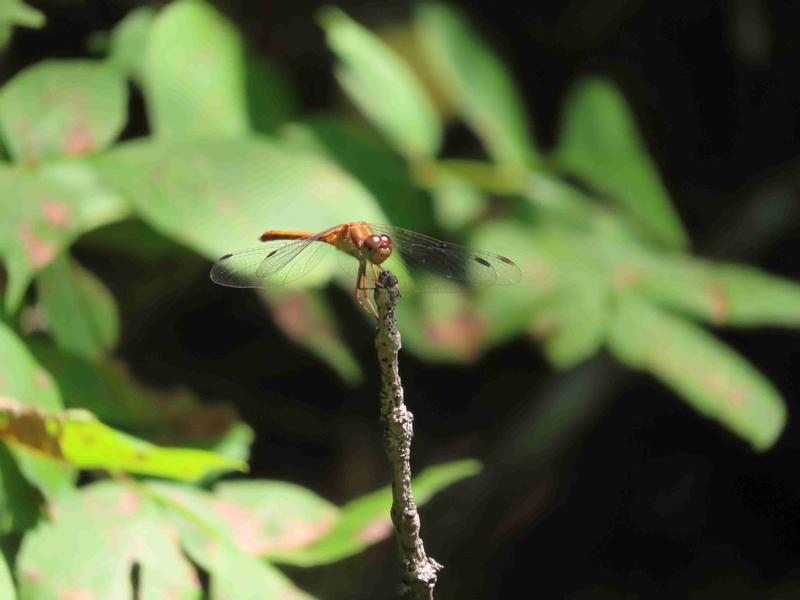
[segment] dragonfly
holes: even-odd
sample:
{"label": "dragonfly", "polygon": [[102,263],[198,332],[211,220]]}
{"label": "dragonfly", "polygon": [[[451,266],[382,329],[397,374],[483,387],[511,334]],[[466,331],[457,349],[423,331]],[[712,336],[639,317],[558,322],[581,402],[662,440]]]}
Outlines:
{"label": "dragonfly", "polygon": [[263,288],[286,284],[307,274],[317,265],[324,254],[323,248],[333,248],[359,262],[353,298],[368,312],[377,318],[377,311],[367,292],[377,279],[384,263],[395,253],[411,266],[417,266],[444,278],[477,286],[508,285],[518,283],[522,277],[519,267],[507,257],[436,239],[427,235],[389,225],[353,221],[334,226],[317,233],[286,230],[268,230],[259,237],[260,246],[226,254],[216,261],[211,270],[210,277],[216,284],[238,288]]}

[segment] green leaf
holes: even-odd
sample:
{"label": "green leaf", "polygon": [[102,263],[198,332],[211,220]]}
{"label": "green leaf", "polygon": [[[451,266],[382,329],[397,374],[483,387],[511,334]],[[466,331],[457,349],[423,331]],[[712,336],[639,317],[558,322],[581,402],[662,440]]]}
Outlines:
{"label": "green leaf", "polygon": [[233,470],[246,471],[246,464],[214,453],[192,448],[173,448],[159,447],[106,426],[86,410],[72,409],[56,412],[38,410],[24,406],[14,399],[0,397],[0,438],[16,447],[84,469],[104,469],[114,471],[122,471],[192,481],[220,471]]}
{"label": "green leaf", "polygon": [[326,33],[328,43],[340,62],[336,70],[337,79],[352,101],[373,123],[401,153],[413,158],[434,156],[439,149],[442,135],[441,126],[434,105],[410,67],[383,42],[378,37],[337,9],[327,8],[320,13],[320,22]]}
{"label": "green leaf", "polygon": [[620,295],[617,315],[610,332],[609,347],[618,359],[632,367],[649,371],[682,396],[700,413],[717,421],[747,441],[757,450],[764,450],[770,447],[780,435],[786,421],[786,409],[780,396],[767,379],[743,358],[705,331],[682,319],[669,314],[632,295]]}
{"label": "green leaf", "polygon": [[256,136],[237,139],[200,141],[160,146],[148,141],[120,145],[104,157],[102,168],[107,180],[120,189],[135,205],[140,215],[156,229],[212,259],[230,251],[257,246],[259,234],[268,229],[291,229],[320,231],[336,224],[352,220],[354,216],[367,221],[384,222],[385,217],[367,191],[344,171],[321,156]]}
{"label": "green leaf", "polygon": [[436,81],[457,108],[459,114],[477,134],[485,146],[488,153],[496,162],[513,167],[526,167],[538,161],[538,153],[532,140],[525,105],[508,70],[502,62],[482,40],[461,12],[448,5],[436,3],[424,3],[415,10],[415,28]]}
{"label": "green leaf", "polygon": [[152,130],[161,139],[185,139],[212,136],[232,136],[246,133],[249,129],[243,43],[236,28],[220,13],[209,4],[195,0],[181,0],[168,5],[158,14],[147,39],[144,74],[145,97]]}
{"label": "green leaf", "polygon": [[304,346],[332,367],[343,380],[353,386],[363,379],[361,367],[344,341],[329,302],[321,291],[273,288],[268,290],[263,290],[260,295],[270,307],[275,322],[289,339]]}
{"label": "green leaf", "polygon": [[[5,535],[11,532],[23,531],[32,527],[36,522],[41,502],[41,496],[31,484],[24,478],[14,457],[4,444],[0,444],[0,534]],[[4,597],[0,590],[0,597]]]}
{"label": "green leaf", "polygon": [[43,13],[18,0],[4,0],[0,5],[0,49],[2,49],[9,43],[14,25],[18,25],[33,28],[41,28],[45,22],[45,17]]}
{"label": "green leaf", "polygon": [[[211,598],[222,600],[229,598],[259,600],[263,598],[286,598],[305,600],[311,598],[299,589],[277,569],[248,553],[249,549],[257,549],[258,545],[249,540],[258,540],[261,533],[259,515],[250,511],[250,507],[239,505],[228,499],[219,498],[199,489],[163,482],[149,482],[146,487],[162,505],[164,518],[180,533],[181,543],[193,560],[209,573],[211,581]],[[307,507],[307,497],[314,497],[306,490],[298,488],[288,493],[292,499]],[[259,482],[245,482],[242,490],[235,489],[241,484],[234,483],[234,496],[239,492],[248,500],[248,490],[260,488]],[[293,507],[280,503],[281,508],[289,510],[289,524],[298,511]],[[268,517],[270,523],[281,525],[281,514],[275,514]],[[279,502],[284,486],[289,484],[276,484]],[[291,532],[287,530],[287,538],[291,537]]]}
{"label": "green leaf", "polygon": [[454,174],[446,174],[437,179],[430,189],[438,222],[443,223],[449,229],[456,229],[477,221],[485,214],[489,206],[488,199],[484,193],[462,178]]}
{"label": "green leaf", "polygon": [[59,600],[70,597],[101,598],[105,600],[123,600],[134,597],[132,586],[132,570],[138,565],[138,598],[173,598],[177,600],[192,600],[201,598],[201,586],[189,561],[180,553],[179,540],[174,538],[168,524],[160,519],[158,508],[139,487],[125,482],[105,481],[84,487],[81,491],[54,503],[51,521],[42,523],[31,533],[24,538],[17,561],[17,573],[20,595],[22,599]]}
{"label": "green leaf", "polygon": [[323,154],[339,165],[365,186],[380,205],[392,224],[414,230],[424,230],[434,224],[427,197],[412,181],[407,164],[398,156],[378,140],[373,133],[358,125],[327,115],[318,115],[302,122],[285,127],[281,132],[284,139],[293,145]]}
{"label": "green leaf", "polygon": [[545,353],[552,364],[561,369],[571,368],[595,354],[603,345],[612,318],[611,299],[607,283],[592,273],[576,271],[567,276],[567,281],[556,296],[535,315],[531,328],[534,335],[543,340]]}
{"label": "green leaf", "polygon": [[716,325],[800,327],[800,284],[768,274],[748,266],[712,262],[687,256],[651,253],[642,248],[622,247],[616,262],[616,279],[620,287],[636,291],[661,305],[707,321]]}
{"label": "green leaf", "polygon": [[301,103],[287,76],[279,66],[263,57],[248,53],[246,59],[246,89],[250,121],[253,126],[254,131],[261,133],[274,134],[280,126],[291,121],[299,114]]}
{"label": "green leaf", "polygon": [[85,60],[48,60],[35,64],[18,74],[0,89],[0,132],[13,159],[37,163],[42,160],[62,156],[76,156],[105,149],[115,140],[124,126],[127,118],[127,89],[122,75],[105,63]]}
{"label": "green leaf", "polygon": [[[339,518],[340,512],[338,508],[304,488],[287,482],[262,480],[258,481],[244,481],[222,482],[215,486],[214,493],[218,500],[215,504],[215,510],[226,523],[232,538],[238,547],[250,554],[264,556],[289,551],[312,544],[330,532]],[[236,511],[229,510],[232,505],[237,507]]]}
{"label": "green leaf", "polygon": [[114,298],[102,282],[66,254],[61,254],[47,267],[39,273],[37,280],[38,293],[49,331],[58,345],[62,348],[85,358],[98,359],[114,348],[119,336],[119,315]]}
{"label": "green leaf", "polygon": [[8,567],[8,565],[4,556],[0,555],[0,597],[10,600],[16,600],[17,596],[12,577]]}
{"label": "green leaf", "polygon": [[156,12],[152,7],[144,6],[133,10],[124,17],[114,28],[110,36],[108,61],[141,84],[144,80],[145,74],[145,50],[147,46],[149,36],[156,18]]}
{"label": "green leaf", "polygon": [[[370,545],[388,537],[393,530],[389,515],[391,503],[391,490],[387,487],[364,496],[349,503],[342,508],[341,517],[328,534],[310,545],[287,551],[274,553],[268,558],[277,562],[306,567],[331,563],[361,552]],[[476,475],[482,468],[479,462],[472,460],[465,460],[429,468],[413,480],[413,492],[418,506],[424,504],[437,492],[463,479]]]}
{"label": "green leaf", "polygon": [[688,245],[688,237],[671,203],[668,193],[648,152],[623,97],[612,84],[604,80],[591,78],[580,83],[568,99],[562,122],[561,138],[557,156],[563,167],[580,177],[626,210],[645,233],[667,246],[682,248]]}
{"label": "green leaf", "polygon": [[119,196],[100,184],[94,172],[80,162],[46,164],[32,172],[0,166],[0,195],[6,203],[4,217],[0,222],[0,256],[5,264],[8,280],[5,296],[6,308],[11,312],[16,310],[33,275],[47,265],[80,234],[93,228],[122,218],[130,212]]}
{"label": "green leaf", "polygon": [[[0,354],[3,358],[0,368],[0,396],[11,397],[27,406],[52,411],[62,409],[62,402],[58,390],[49,374],[39,365],[19,338],[4,324],[0,322]],[[76,474],[74,470],[47,459],[20,452],[14,452],[22,473],[48,497],[54,497],[72,485]]]}

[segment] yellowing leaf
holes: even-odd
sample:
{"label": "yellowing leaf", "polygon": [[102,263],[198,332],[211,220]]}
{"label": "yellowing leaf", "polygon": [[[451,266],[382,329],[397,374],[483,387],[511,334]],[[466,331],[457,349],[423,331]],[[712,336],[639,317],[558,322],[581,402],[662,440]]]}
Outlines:
{"label": "yellowing leaf", "polygon": [[48,413],[22,405],[14,399],[0,397],[0,438],[13,445],[43,456],[59,460],[79,468],[123,471],[186,480],[196,480],[215,472],[229,470],[246,470],[246,465],[240,461],[202,450],[187,448],[162,448],[115,430],[103,424],[87,411],[76,409]]}

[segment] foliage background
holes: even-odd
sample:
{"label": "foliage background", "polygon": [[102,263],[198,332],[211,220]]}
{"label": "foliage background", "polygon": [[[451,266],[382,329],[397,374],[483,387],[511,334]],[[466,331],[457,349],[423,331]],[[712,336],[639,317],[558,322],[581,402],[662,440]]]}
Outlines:
{"label": "foliage background", "polygon": [[[463,4],[465,14],[514,75],[538,148],[521,160],[553,185],[557,209],[571,198],[597,189],[611,207],[642,211],[638,198],[651,198],[643,219],[655,224],[661,241],[623,247],[650,295],[676,314],[654,332],[637,321],[618,326],[630,335],[607,352],[591,334],[596,306],[536,307],[564,330],[580,332],[558,345],[535,321],[501,323],[477,343],[458,296],[435,297],[431,322],[409,311],[402,373],[416,421],[415,467],[471,457],[484,462],[483,472],[436,496],[423,510],[423,532],[430,554],[445,564],[439,597],[504,597],[529,588],[546,598],[699,597],[759,598],[796,592],[798,585],[794,407],[797,336],[773,326],[797,327],[798,209],[797,197],[798,115],[796,8],[753,1],[656,4],[618,0],[543,4],[506,11],[479,3]],[[386,483],[378,425],[370,326],[340,289],[330,288],[301,305],[298,296],[270,296],[268,310],[256,295],[215,287],[207,281],[208,258],[237,232],[257,234],[272,225],[237,213],[230,224],[200,208],[195,221],[157,211],[166,198],[143,182],[141,167],[171,161],[173,154],[133,144],[85,159],[142,215],[80,236],[71,253],[109,290],[120,315],[71,329],[82,304],[46,303],[60,283],[94,297],[92,278],[60,258],[43,272],[22,303],[33,310],[8,310],[5,317],[69,397],[65,381],[77,382],[73,396],[105,421],[173,446],[198,440],[184,429],[157,425],[176,387],[191,391],[188,414],[176,408],[171,420],[195,428],[234,421],[229,409],[208,410],[207,402],[234,408],[256,433],[249,460],[252,479],[287,479],[341,505]],[[506,219],[534,234],[539,220],[493,171],[485,188],[493,209],[469,227],[485,201],[468,185],[444,185],[429,195],[418,159],[438,144],[424,124],[439,117],[411,112],[392,130],[392,114],[371,117],[389,129],[367,125],[341,88],[358,91],[327,46],[359,56],[358,39],[330,32],[348,23],[330,11],[317,20],[318,3],[224,3],[216,6],[232,22],[220,35],[238,31],[262,70],[248,69],[250,121],[259,132],[282,132],[301,149],[322,147],[360,181],[393,223],[496,244],[516,239],[483,225]],[[140,66],[135,45],[117,45],[117,59],[133,67],[127,121],[108,127],[125,141],[149,134],[192,138],[192,123],[237,135],[249,126],[214,106],[205,116],[184,120],[191,103],[180,97],[182,64],[170,71],[170,39],[201,50],[207,41],[179,20]],[[3,56],[3,81],[44,59],[114,55],[115,45],[98,33],[110,30],[139,3],[73,1],[31,3],[48,17],[43,29],[15,29]],[[171,185],[199,203],[221,199],[242,173],[219,169],[227,178],[203,179],[215,162],[265,160],[263,175],[248,181],[301,220],[322,205],[317,197],[280,179],[289,149],[271,152],[248,144],[192,141],[186,146],[211,162],[172,173]],[[386,597],[395,587],[394,547],[384,540],[363,553],[317,568],[284,567],[283,572],[304,589],[322,598]],[[53,346],[98,364],[111,351],[156,400],[148,416],[135,401],[130,415],[108,401],[87,406],[90,395],[72,370],[59,379],[56,362],[46,359]],[[416,65],[421,60],[411,44],[410,5],[348,2],[337,5]],[[669,259],[684,240],[664,208],[671,200],[696,253],[706,258],[755,266],[786,278],[785,283],[748,271],[683,268]],[[578,234],[575,245],[556,242],[559,272],[573,274],[566,299],[599,297],[582,267],[596,248]],[[481,109],[505,106],[500,84],[439,101],[439,110],[491,120]],[[442,156],[483,161],[487,153],[470,127],[452,120],[444,132]],[[732,390],[756,389],[755,412],[744,414],[721,401],[713,381],[691,373],[696,364],[734,379]],[[528,297],[488,295],[487,314],[535,313]],[[685,360],[661,371],[646,358],[650,349],[664,348],[670,334]],[[693,323],[710,320],[713,334],[749,361],[766,379],[717,350]],[[629,125],[598,76],[619,88],[645,143],[630,145]],[[686,403],[656,380],[621,367],[611,354],[655,372],[691,401]],[[240,63],[225,63],[207,89],[233,89]],[[518,156],[498,139],[486,145],[492,158],[507,166]],[[21,536],[39,515],[14,514],[12,530]],[[711,280],[728,300],[721,315],[707,292]],[[591,75],[587,105],[574,100],[575,85]],[[41,312],[50,317],[49,331],[28,336]],[[516,258],[542,248],[541,237],[539,242],[506,251]],[[565,107],[578,105],[575,127],[564,128]],[[3,458],[6,490],[17,486]],[[15,255],[3,250],[10,283]],[[432,343],[419,333],[433,331],[447,343]],[[8,143],[6,148],[13,158],[27,151]],[[700,406],[724,425],[697,415]],[[4,550],[14,565],[14,540]],[[220,102],[245,102],[235,94]],[[257,202],[239,209],[265,210]]]}

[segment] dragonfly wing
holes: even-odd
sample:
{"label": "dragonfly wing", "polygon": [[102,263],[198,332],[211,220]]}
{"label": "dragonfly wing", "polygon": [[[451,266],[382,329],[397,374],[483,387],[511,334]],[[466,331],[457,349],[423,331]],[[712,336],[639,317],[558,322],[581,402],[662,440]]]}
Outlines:
{"label": "dragonfly wing", "polygon": [[370,228],[377,233],[382,233],[392,238],[395,249],[406,262],[423,268],[445,278],[477,285],[511,285],[519,282],[521,278],[520,269],[513,261],[503,256],[439,240],[430,236],[388,225],[370,224]]}
{"label": "dragonfly wing", "polygon": [[317,265],[324,254],[321,250],[326,244],[318,241],[314,237],[288,241],[278,240],[266,242],[256,247],[225,255],[216,261],[211,270],[211,278],[214,282],[228,287],[255,288],[279,286],[295,280],[307,274]]}

